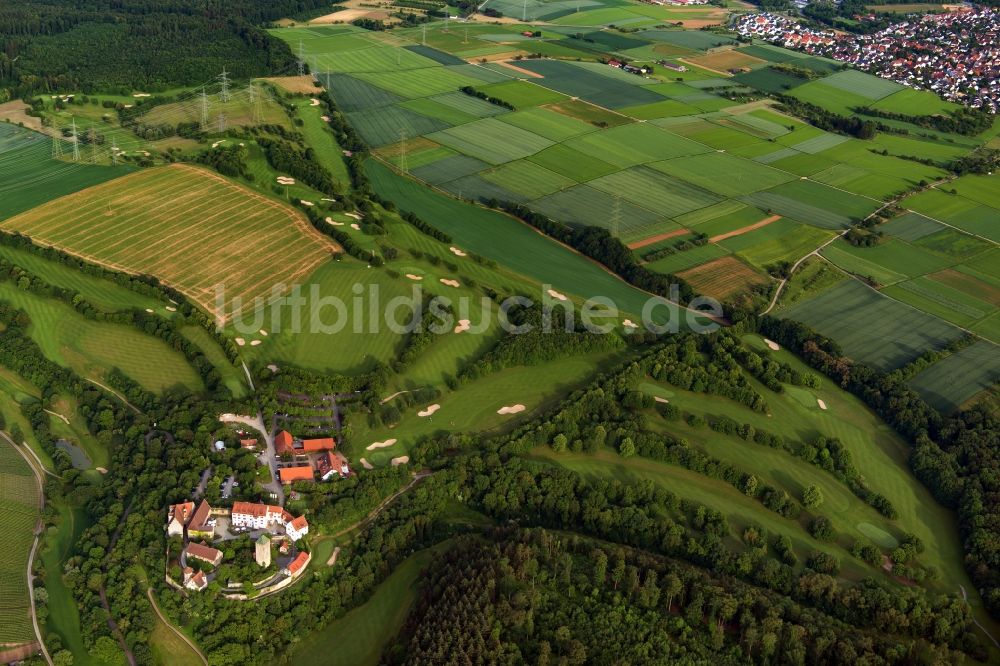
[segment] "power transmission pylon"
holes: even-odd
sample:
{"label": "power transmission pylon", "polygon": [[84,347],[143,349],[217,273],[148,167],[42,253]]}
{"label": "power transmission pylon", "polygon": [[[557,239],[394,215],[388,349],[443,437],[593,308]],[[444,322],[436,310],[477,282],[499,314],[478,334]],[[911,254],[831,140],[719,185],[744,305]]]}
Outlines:
{"label": "power transmission pylon", "polygon": [[208,99],[206,91],[203,85],[201,96],[201,116],[200,127],[202,131],[207,131],[208,125]]}
{"label": "power transmission pylon", "polygon": [[76,127],[75,118],[72,121],[72,125],[71,134],[73,146],[73,162],[80,162],[79,139]]}
{"label": "power transmission pylon", "polygon": [[224,68],[218,79],[220,83],[220,88],[219,97],[222,102],[228,102],[230,99],[230,84],[231,82],[228,76],[226,69]]}
{"label": "power transmission pylon", "polygon": [[90,128],[87,135],[90,146],[90,162],[95,165],[98,163],[97,146],[97,135],[93,128]]}
{"label": "power transmission pylon", "polygon": [[408,169],[406,149],[406,128],[400,128],[400,141],[401,145],[400,156],[400,169],[404,174],[408,174]]}
{"label": "power transmission pylon", "polygon": [[422,24],[422,35],[421,44],[425,46],[426,46],[426,24]]}
{"label": "power transmission pylon", "polygon": [[250,102],[252,106],[252,120],[255,125],[263,123],[262,113],[261,97],[253,83],[251,82],[248,87],[248,93]]}
{"label": "power transmission pylon", "polygon": [[54,125],[55,135],[52,139],[52,159],[59,159],[63,157],[62,135],[61,130]]}
{"label": "power transmission pylon", "polygon": [[220,113],[217,120],[218,124],[218,132],[223,134],[226,130],[226,122],[227,120],[225,114]]}
{"label": "power transmission pylon", "polygon": [[113,140],[111,152],[111,157],[112,165],[116,166],[118,163],[118,149],[116,140]]}
{"label": "power transmission pylon", "polygon": [[523,4],[522,17],[522,22],[526,22],[527,8],[527,0],[524,0]]}
{"label": "power transmission pylon", "polygon": [[303,76],[305,73],[305,62],[303,58],[303,46],[301,38],[299,42],[297,64],[297,71],[299,76]]}

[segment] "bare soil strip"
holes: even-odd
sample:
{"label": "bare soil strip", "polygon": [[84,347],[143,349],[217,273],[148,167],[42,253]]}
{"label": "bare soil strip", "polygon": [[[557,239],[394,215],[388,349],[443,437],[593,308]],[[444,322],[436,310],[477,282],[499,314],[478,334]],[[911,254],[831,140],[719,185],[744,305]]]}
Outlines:
{"label": "bare soil strip", "polygon": [[774,215],[747,226],[728,232],[710,238],[709,242],[715,243],[733,237],[739,236],[763,227],[781,219],[781,215]]}
{"label": "bare soil strip", "polygon": [[627,244],[628,248],[633,250],[642,248],[654,244],[658,242],[689,233],[688,229],[682,228],[650,237]]}

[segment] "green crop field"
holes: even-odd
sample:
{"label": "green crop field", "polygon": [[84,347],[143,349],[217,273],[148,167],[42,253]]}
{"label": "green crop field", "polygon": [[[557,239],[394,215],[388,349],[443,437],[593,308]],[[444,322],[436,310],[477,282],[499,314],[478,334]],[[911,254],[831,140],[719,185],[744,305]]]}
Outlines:
{"label": "green crop field", "polygon": [[30,614],[30,606],[27,576],[27,564],[38,519],[39,490],[34,474],[26,461],[5,438],[0,438],[0,524],[6,537],[6,552],[0,563],[0,643],[20,644],[35,640]]}
{"label": "green crop field", "polygon": [[587,154],[563,144],[559,143],[529,157],[528,161],[580,182],[588,181],[617,171],[618,167],[591,155]]}
{"label": "green crop field", "polygon": [[643,165],[608,175],[590,182],[590,186],[644,207],[666,217],[673,217],[715,204],[720,201],[720,197],[707,190],[680,179],[665,179],[655,171]]}
{"label": "green crop field", "polygon": [[927,402],[946,413],[952,411],[983,390],[1000,381],[1000,365],[997,344],[985,341],[980,341],[932,365],[916,375],[909,382],[910,387],[917,391]]}
{"label": "green crop field", "polygon": [[510,163],[483,174],[484,178],[505,188],[521,194],[530,199],[538,198],[569,187],[576,185],[575,181],[525,160]]}
{"label": "green crop field", "polygon": [[[127,272],[155,274],[212,313],[217,310],[217,288],[221,274],[226,276],[223,295],[227,309],[240,299],[243,304],[257,296],[269,296],[273,284],[292,283],[324,261],[336,245],[317,232],[296,210],[266,198],[208,171],[185,164],[139,172],[58,200],[0,223],[0,229],[20,232],[93,262]],[[296,262],[273,262],[273,258],[276,252],[297,256]]]}
{"label": "green crop field", "polygon": [[924,311],[961,326],[967,328],[984,319],[995,312],[995,306],[980,299],[927,277],[922,276],[885,288],[884,293]]}
{"label": "green crop field", "polygon": [[567,141],[563,144],[624,169],[641,163],[708,152],[708,149],[692,141],[669,133],[650,124],[630,124],[601,132],[580,136]]}
{"label": "green crop field", "polygon": [[930,92],[909,88],[905,88],[880,99],[872,105],[873,108],[893,113],[900,113],[910,115],[931,115],[942,114],[959,109],[959,105],[947,101]]}
{"label": "green crop field", "polygon": [[893,81],[875,76],[853,69],[849,69],[829,75],[822,80],[824,85],[831,86],[846,92],[862,96],[871,100],[879,100],[906,89],[903,86]]}
{"label": "green crop field", "polygon": [[[615,191],[612,185],[601,180],[596,180],[587,185],[578,185],[532,202],[532,208],[552,218],[562,220],[570,224],[598,226],[610,229],[615,216],[616,206],[618,210],[620,228],[622,235],[629,235],[656,223],[664,218],[664,212],[650,210],[631,203],[630,199],[622,193]],[[619,172],[606,177],[614,179],[624,172]]]}
{"label": "green crop field", "polygon": [[478,86],[477,90],[493,97],[503,100],[518,109],[523,109],[562,101],[566,99],[565,95],[529,81],[521,80],[510,81],[483,86]]}
{"label": "green crop field", "polygon": [[504,115],[502,121],[519,128],[530,131],[552,141],[562,141],[578,135],[596,131],[597,127],[585,122],[556,112],[543,107],[544,108],[534,108]]}
{"label": "green crop field", "polygon": [[961,336],[961,330],[935,317],[893,300],[854,280],[849,280],[795,305],[781,313],[783,317],[802,321],[837,342],[849,357],[883,370],[898,368],[928,350],[942,347]]}
{"label": "green crop field", "polygon": [[738,157],[724,153],[709,153],[653,163],[651,167],[673,177],[685,180],[717,194],[730,197],[748,194],[760,190],[769,188],[792,180],[793,176],[781,171]]}
{"label": "green crop field", "polygon": [[[10,124],[0,123],[0,221],[54,199],[124,175],[132,171],[130,167],[105,167],[52,159],[52,138]],[[71,147],[64,146],[64,150],[71,152]]]}
{"label": "green crop field", "polygon": [[531,132],[501,122],[493,118],[485,118],[473,122],[429,135],[430,139],[491,164],[499,164],[528,156],[552,145],[551,141]]}

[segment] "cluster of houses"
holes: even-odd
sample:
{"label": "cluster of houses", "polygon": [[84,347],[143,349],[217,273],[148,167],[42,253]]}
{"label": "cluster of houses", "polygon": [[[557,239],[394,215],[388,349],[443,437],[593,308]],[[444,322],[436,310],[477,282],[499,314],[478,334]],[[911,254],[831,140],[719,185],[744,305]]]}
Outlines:
{"label": "cluster of houses", "polygon": [[334,438],[299,439],[292,436],[289,432],[282,430],[274,438],[275,453],[278,458],[278,473],[280,481],[284,484],[290,484],[296,481],[314,481],[317,474],[322,481],[327,481],[336,476],[347,478],[351,473],[348,461],[340,452],[336,451],[336,442]]}
{"label": "cluster of houses", "polygon": [[811,29],[780,15],[769,13],[746,14],[737,19],[733,28],[742,36],[758,38],[787,47],[853,64],[860,69],[914,88],[932,90],[945,99],[994,113],[1000,112],[1000,9],[962,6],[948,12],[911,18],[869,35],[859,35]]}
{"label": "cluster of houses", "polygon": [[632,65],[616,59],[612,59],[607,62],[609,66],[617,68],[629,73],[642,76],[652,73],[652,68],[646,65],[638,66]]}
{"label": "cluster of houses", "polygon": [[[231,509],[214,509],[204,500],[197,506],[191,501],[171,505],[168,509],[166,529],[168,536],[181,536],[186,544],[180,558],[183,569],[183,586],[194,591],[204,590],[210,581],[203,570],[196,571],[189,563],[192,558],[217,567],[222,561],[224,553],[206,543],[216,538],[219,518],[228,517],[231,532],[264,531],[255,542],[255,557],[257,564],[264,568],[271,565],[271,541],[281,538],[283,552],[288,552],[290,545],[308,534],[309,526],[305,516],[296,517],[282,507],[250,502],[235,502]],[[300,551],[281,572],[287,576],[295,578],[308,563],[310,554]]]}

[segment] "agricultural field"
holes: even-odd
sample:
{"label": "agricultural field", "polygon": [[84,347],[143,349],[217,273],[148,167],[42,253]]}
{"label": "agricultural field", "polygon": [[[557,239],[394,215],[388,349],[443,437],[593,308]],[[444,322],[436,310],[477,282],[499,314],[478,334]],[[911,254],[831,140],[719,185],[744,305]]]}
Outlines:
{"label": "agricultural field", "polygon": [[1000,379],[1000,369],[996,362],[998,350],[996,344],[986,341],[979,341],[935,363],[912,378],[909,382],[910,387],[917,391],[927,402],[945,413],[951,412],[976,395],[996,384]]}
{"label": "agricultural field", "polygon": [[[266,198],[209,171],[185,165],[146,170],[44,205],[0,223],[0,229],[24,233],[39,242],[51,244],[89,261],[131,273],[153,273],[209,311],[226,318],[234,305],[269,296],[273,286],[293,283],[327,260],[337,246],[314,230],[301,214],[278,202]],[[220,309],[216,289],[221,274],[226,276]],[[295,262],[273,261],[278,254],[297,257]]]}
{"label": "agricultural field", "polygon": [[839,343],[846,355],[856,360],[886,371],[900,367],[916,358],[925,350],[942,347],[962,336],[962,330],[936,317],[889,298],[856,280],[848,280],[796,304],[780,313],[782,317],[799,320]]}
{"label": "agricultural field", "polygon": [[[759,89],[789,94],[840,114],[865,105],[893,111],[914,103],[941,113],[952,107],[892,82],[826,60],[767,45],[739,46],[723,35],[687,30],[665,30],[636,19],[634,31],[586,30],[583,26],[626,20],[624,12],[658,13],[658,8],[594,5],[566,14],[559,3],[538,3],[533,10],[566,27],[539,26],[540,36],[526,37],[514,26],[472,25],[460,32],[436,26],[398,31],[390,41],[346,27],[327,35],[315,28],[274,30],[274,34],[294,45],[301,36],[309,60],[333,73],[320,77],[381,163],[367,166],[377,191],[445,229],[464,246],[533,279],[558,276],[562,264],[546,258],[543,272],[525,249],[505,240],[485,244],[482,230],[504,228],[495,216],[408,185],[410,177],[461,200],[516,202],[568,224],[604,227],[617,235],[649,270],[679,275],[705,294],[731,301],[775,284],[766,271],[795,262],[825,244],[822,256],[844,270],[874,281],[905,321],[927,321],[931,331],[918,340],[906,332],[896,348],[879,335],[844,344],[878,366],[892,367],[954,336],[953,323],[991,339],[1000,334],[995,302],[975,295],[987,281],[973,264],[998,236],[990,214],[1000,208],[990,177],[965,176],[947,189],[933,189],[904,199],[903,206],[957,228],[945,234],[940,227],[920,238],[891,222],[879,247],[857,248],[831,237],[879,210],[886,201],[946,176],[944,168],[901,158],[917,154],[944,163],[968,151],[969,140],[948,141],[936,133],[879,134],[871,143],[824,131],[785,114],[766,101],[738,105],[722,96],[722,91]],[[637,76],[596,61],[619,57],[653,65],[651,75]],[[851,285],[844,304],[850,311],[871,312],[873,293],[861,296]],[[769,67],[784,62],[816,73],[811,81]],[[595,283],[550,280],[578,296],[589,292]],[[501,104],[463,94],[457,88],[466,85]],[[668,69],[651,61],[665,59],[687,69]],[[370,358],[385,358],[391,348],[384,346]],[[460,225],[447,218],[460,212],[467,220]],[[546,57],[518,58],[532,52]]]}
{"label": "agricultural field", "polygon": [[17,644],[30,642],[35,639],[30,614],[29,591],[27,577],[27,564],[36,526],[39,519],[39,488],[33,471],[22,455],[7,441],[6,437],[0,436],[0,520],[0,524],[7,538],[7,551],[0,564],[0,644],[5,643]]}
{"label": "agricultural field", "polygon": [[66,159],[53,159],[53,138],[9,124],[0,123],[0,221],[52,200],[128,174],[133,169],[125,166],[114,167],[75,163]]}

